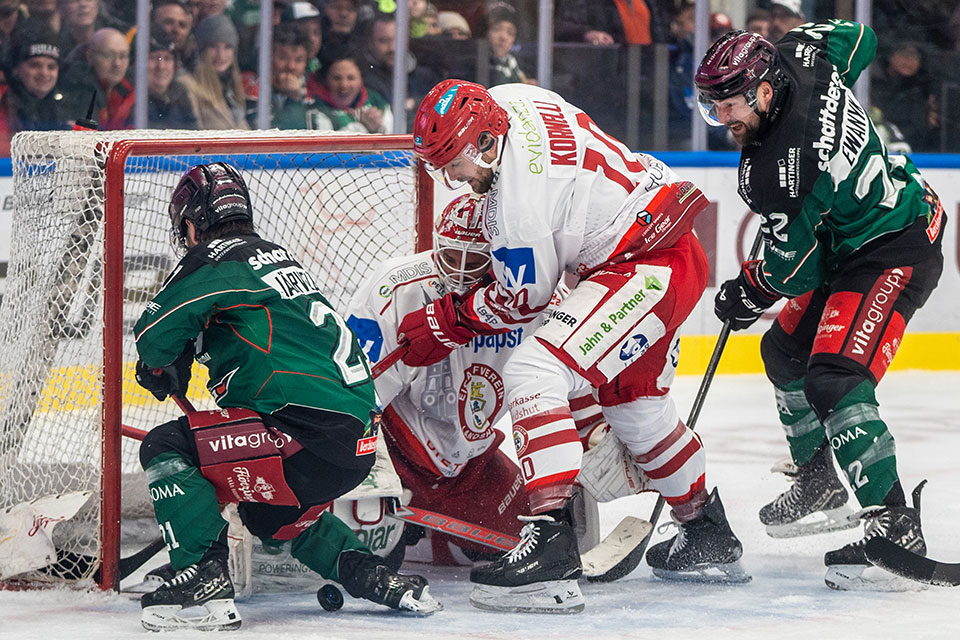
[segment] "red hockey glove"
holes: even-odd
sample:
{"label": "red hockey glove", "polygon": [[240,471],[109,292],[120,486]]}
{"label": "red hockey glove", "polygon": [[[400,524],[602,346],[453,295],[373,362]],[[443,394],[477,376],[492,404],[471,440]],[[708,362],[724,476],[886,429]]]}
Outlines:
{"label": "red hockey glove", "polygon": [[730,321],[730,329],[736,331],[749,327],[775,302],[781,297],[766,284],[760,271],[761,260],[752,260],[744,263],[738,277],[724,282],[715,298],[715,315],[722,321]]}
{"label": "red hockey glove", "polygon": [[398,328],[398,344],[407,344],[407,348],[401,360],[409,366],[427,366],[439,362],[445,358],[456,348],[468,342],[477,334],[457,323],[457,310],[460,300],[455,294],[447,294],[423,308],[405,315]]}

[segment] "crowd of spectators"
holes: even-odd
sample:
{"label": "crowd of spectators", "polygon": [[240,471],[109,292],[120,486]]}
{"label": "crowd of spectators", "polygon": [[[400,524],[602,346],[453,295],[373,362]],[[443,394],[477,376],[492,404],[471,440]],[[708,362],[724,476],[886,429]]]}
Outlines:
{"label": "crowd of spectators", "polygon": [[[391,132],[396,117],[410,130],[417,103],[436,82],[447,77],[461,77],[491,85],[513,82],[538,83],[534,72],[538,0],[273,0],[273,32],[270,70],[271,128]],[[0,154],[18,130],[68,129],[91,108],[102,129],[133,128],[136,1],[129,0],[0,0]],[[152,0],[147,66],[149,128],[243,129],[257,127],[259,50],[260,0]],[[874,0],[873,22],[882,46],[872,70],[871,115],[909,149],[922,151],[943,150],[950,123],[960,120],[960,64],[960,0]],[[692,92],[694,0],[554,0],[554,38],[558,46],[609,53],[614,75],[623,72],[621,51],[633,44],[648,52],[663,46],[669,59],[668,87],[651,87],[648,68],[643,90],[666,93],[668,144],[673,149],[689,148],[695,97]],[[826,0],[752,0],[743,25],[718,12],[710,15],[710,40],[735,27],[755,31],[774,41],[805,21],[831,17],[837,3]],[[402,61],[395,55],[396,2],[408,2],[411,47]],[[391,113],[394,66],[400,63],[407,77],[407,101],[401,114]],[[709,148],[728,149],[733,146],[722,131],[709,131]],[[623,117],[619,103],[610,99],[611,110]]]}

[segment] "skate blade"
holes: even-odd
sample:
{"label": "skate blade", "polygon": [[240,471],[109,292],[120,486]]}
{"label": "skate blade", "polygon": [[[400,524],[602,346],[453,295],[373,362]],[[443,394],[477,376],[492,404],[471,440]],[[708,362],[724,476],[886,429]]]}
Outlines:
{"label": "skate blade", "polygon": [[506,587],[475,584],[469,598],[470,604],[477,608],[490,611],[529,613],[571,614],[583,611],[586,605],[576,579],[540,582],[516,587]]}
{"label": "skate blade", "polygon": [[661,579],[686,582],[733,584],[743,584],[751,581],[752,577],[743,570],[739,560],[729,563],[722,564],[714,563],[706,563],[695,565],[685,571],[674,571],[657,568],[651,568],[654,575]]}
{"label": "skate blade", "polygon": [[799,537],[855,528],[859,526],[860,521],[849,506],[845,505],[837,508],[815,512],[792,523],[781,525],[766,525],[766,531],[769,536],[778,539]]}
{"label": "skate blade", "polygon": [[921,591],[927,588],[926,584],[916,582],[912,580],[898,576],[874,565],[833,565],[828,567],[824,580],[827,586],[837,591],[866,591],[889,592]]}
{"label": "skate blade", "polygon": [[429,593],[429,587],[424,587],[422,592],[419,598],[415,597],[413,591],[407,591],[401,598],[398,606],[401,610],[421,616],[428,616],[439,611],[443,610],[443,605]]}
{"label": "skate blade", "polygon": [[187,629],[196,629],[204,631],[217,630],[235,630],[240,628],[241,624],[240,614],[236,608],[233,599],[222,599],[205,602],[203,606],[207,611],[206,615],[194,617],[184,617],[180,615],[184,609],[178,605],[159,605],[143,608],[141,622],[143,627],[150,631],[163,631]]}

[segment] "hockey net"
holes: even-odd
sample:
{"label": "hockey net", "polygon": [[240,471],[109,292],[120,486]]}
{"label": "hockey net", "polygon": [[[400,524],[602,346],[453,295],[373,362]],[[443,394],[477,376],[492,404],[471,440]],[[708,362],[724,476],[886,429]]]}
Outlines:
{"label": "hockey net", "polygon": [[[256,226],[261,236],[287,247],[316,278],[335,307],[342,308],[374,263],[429,246],[433,194],[413,159],[411,136],[325,135],[312,132],[191,132],[173,131],[59,132],[18,133],[12,144],[15,207],[8,272],[0,316],[0,510],[44,496],[88,489],[95,493],[76,516],[53,529],[58,556],[56,567],[19,576],[17,580],[44,581],[83,580],[95,577],[102,588],[116,588],[121,520],[153,515],[147,488],[137,461],[138,441],[121,437],[121,431],[146,430],[180,415],[173,402],[159,403],[136,384],[133,373],[137,356],[130,329],[178,260],[170,246],[167,208],[172,190],[184,172],[194,164],[224,160],[240,168],[250,188]],[[196,367],[188,396],[198,408],[212,408],[201,367]]]}

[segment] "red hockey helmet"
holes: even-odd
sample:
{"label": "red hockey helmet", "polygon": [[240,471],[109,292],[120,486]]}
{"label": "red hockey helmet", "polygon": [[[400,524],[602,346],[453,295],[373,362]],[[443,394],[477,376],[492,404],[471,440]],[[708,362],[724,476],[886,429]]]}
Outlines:
{"label": "red hockey helmet", "polygon": [[242,176],[236,168],[223,162],[195,166],[185,173],[174,190],[169,207],[169,213],[172,224],[171,234],[173,243],[180,253],[185,252],[187,231],[185,221],[190,220],[196,228],[198,232],[202,232],[224,221],[245,219],[253,222],[253,214],[248,188]]}
{"label": "red hockey helmet", "polygon": [[506,132],[508,119],[507,112],[497,104],[484,86],[463,80],[450,79],[441,82],[434,86],[421,102],[415,118],[413,134],[415,153],[428,164],[428,168],[439,171],[464,151],[468,151],[470,159],[476,162],[480,155],[477,147],[480,134],[487,132],[498,138]]}
{"label": "red hockey helmet", "polygon": [[708,123],[714,126],[720,126],[714,103],[734,96],[743,94],[752,108],[755,108],[756,88],[764,81],[772,81],[772,76],[776,71],[777,52],[773,45],[760,35],[740,30],[730,32],[716,41],[707,51],[696,72],[695,81],[699,94],[698,98],[701,114]]}
{"label": "red hockey helmet", "polygon": [[476,282],[489,270],[491,261],[489,242],[483,235],[482,222],[482,199],[472,194],[465,194],[456,198],[446,206],[435,227],[433,237],[433,259],[441,280],[448,290],[460,293],[465,291]]}

